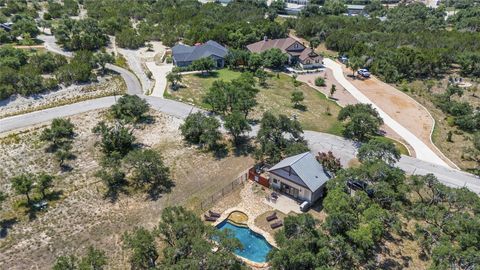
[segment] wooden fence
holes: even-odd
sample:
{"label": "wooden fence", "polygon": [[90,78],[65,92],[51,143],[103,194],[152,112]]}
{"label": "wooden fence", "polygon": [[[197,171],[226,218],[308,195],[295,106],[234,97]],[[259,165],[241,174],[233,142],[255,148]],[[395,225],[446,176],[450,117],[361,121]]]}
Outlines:
{"label": "wooden fence", "polygon": [[210,207],[217,201],[229,194],[233,191],[238,189],[244,186],[245,182],[248,178],[248,170],[247,170],[243,172],[236,178],[231,182],[225,186],[220,190],[207,198],[203,201],[201,202],[200,206],[202,210],[205,210]]}

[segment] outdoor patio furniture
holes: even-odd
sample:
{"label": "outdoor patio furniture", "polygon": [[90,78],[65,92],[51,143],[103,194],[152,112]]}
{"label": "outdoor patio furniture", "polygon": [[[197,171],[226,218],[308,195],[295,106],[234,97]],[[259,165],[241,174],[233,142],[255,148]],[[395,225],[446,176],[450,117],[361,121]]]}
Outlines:
{"label": "outdoor patio furniture", "polygon": [[205,222],[206,221],[208,221],[213,222],[217,220],[217,218],[206,215],[204,215]]}
{"label": "outdoor patio furniture", "polygon": [[209,214],[211,217],[218,218],[221,216],[219,213],[214,212],[210,210],[209,209]]}
{"label": "outdoor patio furniture", "polygon": [[276,212],[275,212],[271,215],[266,217],[266,220],[269,222],[278,218],[276,215]]}
{"label": "outdoor patio furniture", "polygon": [[270,225],[272,229],[273,229],[283,226],[283,222],[282,221],[278,221],[278,222],[273,223]]}

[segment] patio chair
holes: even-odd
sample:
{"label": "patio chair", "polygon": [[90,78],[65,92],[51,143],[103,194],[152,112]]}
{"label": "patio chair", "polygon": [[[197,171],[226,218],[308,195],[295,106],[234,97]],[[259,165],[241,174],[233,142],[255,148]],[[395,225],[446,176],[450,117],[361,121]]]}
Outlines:
{"label": "patio chair", "polygon": [[283,226],[283,222],[282,221],[278,221],[278,222],[273,223],[269,226],[273,229],[275,229],[280,227]]}
{"label": "patio chair", "polygon": [[217,218],[206,215],[204,215],[205,222],[206,221],[213,222],[217,220]]}
{"label": "patio chair", "polygon": [[214,212],[210,210],[209,209],[209,214],[211,217],[218,218],[221,216],[219,213]]}
{"label": "patio chair", "polygon": [[278,218],[276,215],[276,212],[275,212],[271,215],[266,217],[266,220],[269,222]]}

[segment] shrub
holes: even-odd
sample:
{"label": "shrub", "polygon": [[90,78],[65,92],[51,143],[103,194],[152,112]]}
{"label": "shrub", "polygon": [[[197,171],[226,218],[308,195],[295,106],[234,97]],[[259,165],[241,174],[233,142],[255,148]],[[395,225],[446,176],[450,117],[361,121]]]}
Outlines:
{"label": "shrub", "polygon": [[326,85],[325,80],[325,79],[321,77],[317,77],[315,80],[315,85],[319,87],[322,87]]}

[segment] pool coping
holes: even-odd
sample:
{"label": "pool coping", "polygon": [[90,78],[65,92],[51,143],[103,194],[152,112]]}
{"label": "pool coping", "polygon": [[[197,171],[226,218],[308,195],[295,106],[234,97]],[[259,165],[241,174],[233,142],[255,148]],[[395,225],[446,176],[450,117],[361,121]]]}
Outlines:
{"label": "pool coping", "polygon": [[[259,228],[254,224],[254,220],[246,213],[240,209],[236,207],[230,208],[223,212],[220,217],[216,221],[211,224],[216,227],[216,226],[225,221],[230,222],[235,225],[240,226],[244,225],[254,232],[264,237],[267,242],[274,248],[278,248],[276,242],[272,236],[267,232]],[[248,218],[247,223],[241,224],[237,224],[236,222],[232,222],[228,218],[231,213],[236,211],[244,213]],[[247,264],[254,267],[261,268],[265,268],[270,266],[269,262],[260,263],[252,261],[236,254],[233,254],[237,257],[243,261]]]}

